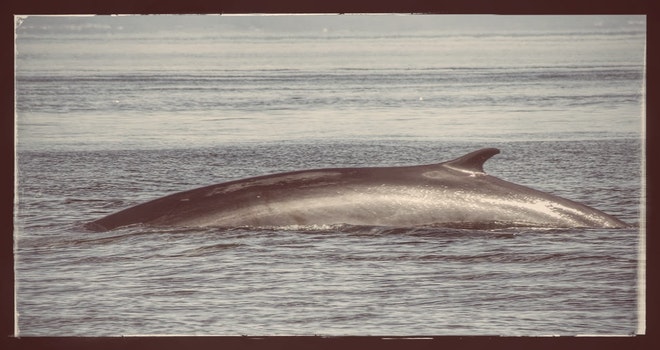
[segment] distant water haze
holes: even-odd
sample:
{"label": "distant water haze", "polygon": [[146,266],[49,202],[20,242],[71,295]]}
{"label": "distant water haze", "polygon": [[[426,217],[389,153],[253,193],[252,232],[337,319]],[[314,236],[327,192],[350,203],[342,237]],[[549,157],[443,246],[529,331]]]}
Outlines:
{"label": "distant water haze", "polygon": [[360,15],[311,15],[169,15],[131,16],[79,16],[73,17],[31,16],[23,21],[17,29],[18,35],[52,33],[144,33],[201,31],[210,36],[214,31],[247,33],[264,32],[264,34],[301,33],[323,33],[329,35],[338,35],[352,33],[380,33],[384,35],[395,33],[426,32],[436,34],[446,34],[469,33],[483,35],[508,33],[517,34],[524,32],[604,32],[623,31],[644,32],[646,23],[644,16],[601,16],[595,15],[581,16],[577,15],[569,16],[542,15],[534,16],[490,15],[378,15],[368,14]]}
{"label": "distant water haze", "polygon": [[601,136],[603,132],[639,134],[641,129],[641,106],[644,45],[643,16],[450,16],[337,15],[331,16],[162,16],[28,17],[17,28],[17,98],[19,147],[77,147],[77,142],[104,147],[159,147],[164,143],[174,147],[184,138],[187,145],[212,145],[243,140],[358,137],[485,138],[501,135],[523,139],[541,133],[578,132]]}

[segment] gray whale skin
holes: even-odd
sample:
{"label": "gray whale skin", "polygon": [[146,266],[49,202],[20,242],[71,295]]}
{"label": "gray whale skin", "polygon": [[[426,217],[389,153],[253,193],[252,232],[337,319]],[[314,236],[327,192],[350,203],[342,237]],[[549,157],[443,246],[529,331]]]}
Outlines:
{"label": "gray whale skin", "polygon": [[269,227],[347,224],[351,225],[404,226],[432,225],[437,226],[478,228],[519,226],[558,228],[571,227],[616,228],[629,227],[626,223],[598,210],[570,200],[508,182],[486,174],[483,169],[484,162],[500,151],[494,148],[485,148],[444,163],[416,166],[345,168],[306,170],[261,176],[218,184],[177,193],[134,206],[86,224],[88,230],[105,231],[133,224],[160,226],[205,227]]}

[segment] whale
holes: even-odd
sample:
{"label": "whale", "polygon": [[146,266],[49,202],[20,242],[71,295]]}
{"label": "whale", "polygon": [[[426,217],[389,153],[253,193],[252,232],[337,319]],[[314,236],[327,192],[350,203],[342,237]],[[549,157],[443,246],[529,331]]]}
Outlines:
{"label": "whale", "polygon": [[87,223],[84,227],[96,231],[105,231],[136,224],[161,227],[242,227],[264,228],[325,225],[414,226],[438,226],[476,228],[510,227],[575,228],[618,228],[629,227],[626,223],[599,210],[571,200],[503,180],[485,173],[483,166],[486,161],[500,152],[498,148],[483,148],[452,160],[434,164],[407,166],[312,169],[272,174],[231,181],[172,194],[131,207]]}

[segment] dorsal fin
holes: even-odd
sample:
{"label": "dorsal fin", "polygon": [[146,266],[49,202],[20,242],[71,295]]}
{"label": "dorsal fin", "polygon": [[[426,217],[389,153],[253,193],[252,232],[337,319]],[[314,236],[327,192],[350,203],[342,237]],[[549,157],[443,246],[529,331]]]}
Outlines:
{"label": "dorsal fin", "polygon": [[444,165],[459,170],[473,172],[484,172],[483,165],[488,159],[497,154],[500,153],[500,150],[496,148],[485,148],[470,153],[456,159],[442,163]]}

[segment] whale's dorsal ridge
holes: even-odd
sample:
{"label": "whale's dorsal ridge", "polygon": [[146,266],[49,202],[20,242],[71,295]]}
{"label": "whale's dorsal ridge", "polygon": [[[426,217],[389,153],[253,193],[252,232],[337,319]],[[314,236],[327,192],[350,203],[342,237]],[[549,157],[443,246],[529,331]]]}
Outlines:
{"label": "whale's dorsal ridge", "polygon": [[559,197],[502,180],[484,173],[483,164],[500,151],[494,148],[485,148],[442,163],[405,166],[316,169],[287,172],[237,180],[176,193],[134,206],[85,224],[87,230],[104,231],[131,225],[151,225],[157,227],[200,227],[272,229],[278,227],[309,227],[343,225],[369,227],[390,227],[409,228],[425,226],[482,230],[492,227],[544,227],[553,228],[586,227],[619,228],[628,227],[626,223],[593,208]]}
{"label": "whale's dorsal ridge", "polygon": [[453,160],[442,163],[442,165],[450,167],[458,170],[472,172],[484,172],[483,168],[483,164],[489,159],[496,154],[500,153],[500,150],[496,148],[485,148],[467,154],[461,157],[457,158]]}

